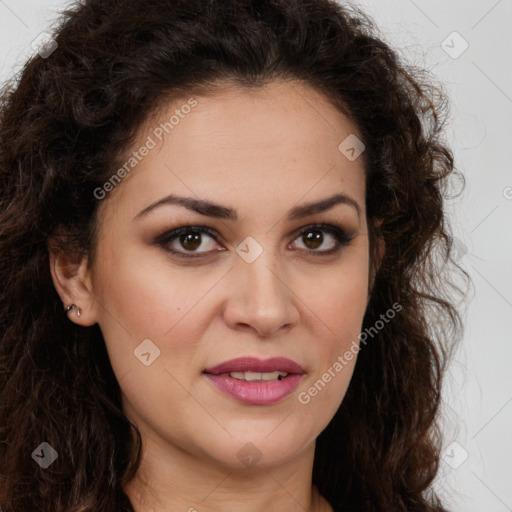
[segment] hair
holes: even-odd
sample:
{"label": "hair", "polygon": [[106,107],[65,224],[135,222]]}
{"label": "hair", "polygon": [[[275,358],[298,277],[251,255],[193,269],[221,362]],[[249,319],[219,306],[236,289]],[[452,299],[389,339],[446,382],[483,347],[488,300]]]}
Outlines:
{"label": "hair", "polygon": [[[442,137],[449,107],[445,92],[425,71],[405,62],[380,34],[371,17],[352,5],[323,0],[85,0],[68,6],[60,15],[51,34],[59,46],[49,55],[34,54],[2,89],[0,109],[0,355],[0,505],[4,512],[105,512],[134,510],[122,487],[135,476],[141,458],[142,436],[122,412],[120,392],[98,324],[84,328],[68,320],[50,275],[49,251],[92,256],[96,245],[100,203],[93,192],[109,180],[146,120],[174,97],[212,91],[230,84],[254,89],[275,80],[298,81],[318,90],[359,128],[365,148],[366,206],[372,267],[378,236],[385,242],[385,253],[375,272],[363,326],[367,333],[396,302],[402,307],[360,351],[346,395],[332,420],[316,440],[312,482],[336,510],[440,512],[446,510],[432,487],[438,471],[442,438],[438,420],[443,378],[463,325],[453,294],[461,291],[455,276],[470,277],[455,261],[450,225],[444,211],[450,176],[464,177],[455,169],[453,154]],[[43,441],[56,449],[59,458],[46,470],[39,469],[30,454]]]}

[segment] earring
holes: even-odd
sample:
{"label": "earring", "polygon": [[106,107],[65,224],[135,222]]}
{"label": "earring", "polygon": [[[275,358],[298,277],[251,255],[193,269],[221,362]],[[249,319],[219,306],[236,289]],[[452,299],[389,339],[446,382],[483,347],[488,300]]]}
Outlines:
{"label": "earring", "polygon": [[70,311],[71,310],[76,309],[77,311],[76,310],[77,317],[80,317],[81,313],[81,309],[74,304],[70,304],[65,310],[66,313]]}

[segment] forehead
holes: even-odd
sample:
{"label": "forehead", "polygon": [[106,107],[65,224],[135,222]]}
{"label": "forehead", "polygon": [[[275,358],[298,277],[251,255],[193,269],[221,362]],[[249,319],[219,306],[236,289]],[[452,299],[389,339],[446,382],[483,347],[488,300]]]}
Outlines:
{"label": "forehead", "polygon": [[260,88],[221,87],[206,95],[192,94],[173,99],[150,116],[140,130],[135,144],[126,155],[126,162],[134,152],[146,147],[150,148],[118,187],[112,199],[124,197],[130,204],[143,207],[144,202],[157,199],[165,193],[181,192],[222,202],[222,197],[232,205],[235,197],[239,204],[258,196],[261,208],[279,205],[279,198],[297,201],[306,193],[311,201],[334,188],[364,198],[364,168],[363,157],[351,161],[340,150],[340,144],[349,137],[361,138],[357,127],[337,109],[319,92],[300,82],[272,82]]}

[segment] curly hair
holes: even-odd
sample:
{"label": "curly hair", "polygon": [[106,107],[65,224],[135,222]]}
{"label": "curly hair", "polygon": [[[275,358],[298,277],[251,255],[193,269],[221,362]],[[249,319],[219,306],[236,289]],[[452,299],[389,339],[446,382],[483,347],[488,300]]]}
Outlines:
{"label": "curly hair", "polygon": [[[357,125],[365,143],[366,203],[372,262],[378,236],[385,241],[385,252],[374,280],[362,327],[369,328],[397,301],[402,309],[359,354],[350,385],[338,411],[316,441],[312,482],[337,511],[440,512],[445,510],[432,487],[439,466],[442,437],[438,421],[443,375],[463,328],[454,293],[463,293],[454,276],[469,277],[453,258],[451,227],[445,215],[445,199],[450,176],[463,177],[454,165],[453,155],[442,136],[449,106],[442,88],[423,70],[404,62],[379,33],[374,21],[358,8],[328,0],[84,0],[68,7],[56,21],[52,34],[59,47],[49,55],[34,54],[2,89],[0,109],[0,343],[0,505],[4,512],[105,512],[134,510],[122,487],[135,475],[141,459],[141,435],[122,412],[120,392],[98,324],[82,328],[67,319],[50,276],[49,250],[94,256],[100,203],[93,194],[111,175],[147,118],[177,94],[203,92],[228,81],[247,87],[259,87],[275,79],[298,80],[318,90]],[[57,449],[59,457],[49,469],[40,472],[30,455],[41,439]]]}

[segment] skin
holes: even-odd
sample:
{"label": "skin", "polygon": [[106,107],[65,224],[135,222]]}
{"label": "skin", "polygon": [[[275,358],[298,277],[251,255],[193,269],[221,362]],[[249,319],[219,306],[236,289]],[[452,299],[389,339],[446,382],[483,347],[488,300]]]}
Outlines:
{"label": "skin", "polygon": [[[100,204],[100,224],[96,261],[78,260],[67,254],[51,254],[52,279],[65,305],[76,303],[82,312],[70,311],[69,319],[84,327],[99,323],[122,394],[125,414],[139,427],[144,441],[143,461],[138,474],[125,488],[137,512],[156,511],[332,511],[311,483],[315,439],[330,421],[345,395],[356,362],[355,356],[307,405],[298,400],[357,339],[368,301],[369,251],[365,204],[364,158],[349,161],[337,147],[349,134],[358,134],[358,129],[320,94],[305,84],[276,81],[256,90],[224,86],[217,93],[196,97],[198,104]],[[272,405],[245,405],[221,393],[202,373],[204,369],[239,356],[271,357],[280,355],[298,362],[306,371],[296,392]],[[135,220],[140,211],[171,193],[214,202],[238,211],[238,221],[212,218],[176,205],[163,205]],[[152,242],[160,235],[175,227],[209,225],[219,236],[202,235],[200,244],[180,243],[179,236],[166,245],[177,251],[202,253],[198,259],[179,259]],[[291,221],[285,217],[292,207],[328,198],[337,192],[348,195],[359,205],[360,214],[349,204],[337,204],[331,209]],[[349,232],[354,238],[332,256],[321,253],[339,245],[327,230],[321,242],[313,243],[297,232],[302,228],[322,221]],[[174,101],[145,124],[133,149],[139,148],[160,122],[165,122],[188,98]],[[263,253],[249,264],[234,249],[250,235],[263,247]],[[161,354],[146,367],[133,352],[147,338],[159,348]],[[260,459],[250,467],[237,454],[248,442]]]}

